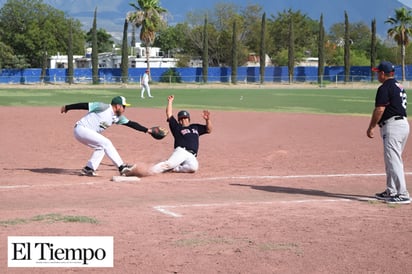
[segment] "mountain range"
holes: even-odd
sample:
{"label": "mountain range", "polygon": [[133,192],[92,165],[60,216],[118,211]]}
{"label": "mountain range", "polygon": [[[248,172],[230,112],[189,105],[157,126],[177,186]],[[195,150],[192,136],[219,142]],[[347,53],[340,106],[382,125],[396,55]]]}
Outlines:
{"label": "mountain range", "polygon": [[[363,22],[369,26],[372,20],[376,19],[378,36],[385,37],[389,26],[384,23],[388,17],[394,17],[395,13],[395,9],[402,7],[412,7],[412,0],[314,0],[310,1],[298,0],[238,0],[234,1],[212,0],[205,1],[197,0],[160,0],[160,5],[169,11],[167,18],[169,24],[174,24],[185,21],[188,12],[202,12],[212,11],[217,3],[231,3],[243,8],[251,4],[257,4],[261,6],[269,18],[290,9],[293,11],[299,11],[314,20],[319,20],[321,14],[323,14],[326,32],[332,24],[344,22],[344,12],[347,12],[350,23]],[[133,9],[129,4],[131,2],[137,3],[137,0],[43,0],[43,2],[63,11],[69,16],[79,20],[83,25],[84,30],[88,31],[92,26],[94,11],[97,7],[97,27],[105,29],[108,32],[117,40],[121,40],[125,15]],[[0,0],[0,8],[8,1],[6,0]]]}

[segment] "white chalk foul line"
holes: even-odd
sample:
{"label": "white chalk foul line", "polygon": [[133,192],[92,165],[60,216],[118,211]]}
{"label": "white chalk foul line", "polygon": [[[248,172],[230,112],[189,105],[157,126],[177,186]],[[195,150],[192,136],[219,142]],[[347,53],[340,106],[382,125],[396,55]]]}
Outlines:
{"label": "white chalk foul line", "polygon": [[182,215],[181,214],[175,213],[167,209],[168,208],[174,207],[172,206],[154,206],[153,208],[157,211],[158,211],[166,215],[173,217],[182,217]]}
{"label": "white chalk foul line", "polygon": [[[320,174],[298,175],[274,175],[252,176],[230,176],[216,177],[202,178],[180,179],[182,181],[207,181],[228,180],[239,180],[262,179],[286,179],[309,178],[322,178],[345,177],[373,177],[386,176],[386,173],[377,173],[359,174],[353,173],[351,174]],[[412,175],[412,172],[405,172],[405,175]]]}
{"label": "white chalk foul line", "polygon": [[[318,203],[322,202],[324,203],[345,202],[349,202],[353,200],[343,198],[339,199],[311,199],[299,200],[277,201],[255,202],[244,202],[222,203],[200,204],[192,204],[170,205],[162,205],[154,206],[153,209],[161,213],[169,216],[178,218],[184,216],[169,209],[185,208],[198,207],[205,207],[203,208],[212,207],[226,207],[246,205],[257,205],[274,204],[278,203],[283,204],[289,204],[298,203],[296,204],[305,203]],[[366,199],[365,197],[364,201],[371,200],[376,200],[374,199]]]}
{"label": "white chalk foul line", "polygon": [[58,183],[54,184],[48,184],[30,185],[7,185],[1,186],[0,184],[0,190],[11,189],[27,188],[42,187],[57,187],[66,186],[85,185],[92,185],[102,183],[104,182],[87,182],[85,183],[68,183],[62,184]]}
{"label": "white chalk foul line", "polygon": [[[256,180],[273,179],[288,179],[311,178],[322,178],[345,177],[369,177],[386,176],[386,173],[370,173],[360,174],[353,173],[349,174],[320,174],[298,175],[286,175],[282,176],[276,175],[249,176],[226,176],[218,177],[200,178],[180,179],[177,180],[181,181],[208,181],[231,180],[248,180],[252,179]],[[0,185],[0,190],[13,189],[25,188],[44,187],[57,187],[61,186],[84,185],[89,185],[98,184],[104,182],[86,182],[88,183],[58,184],[60,183],[52,184],[28,185]],[[412,175],[412,172],[405,172],[405,175]]]}
{"label": "white chalk foul line", "polygon": [[[239,180],[262,179],[285,179],[308,178],[322,178],[345,177],[369,177],[386,176],[386,173],[359,174],[352,173],[350,174],[323,174],[301,175],[291,175],[279,176],[275,175],[255,176],[233,176],[217,177],[186,179],[180,181],[208,181],[231,180]],[[321,202],[333,202],[350,201],[352,200],[343,198],[341,199],[332,199],[310,200],[296,200],[288,201],[266,202],[242,203],[231,203],[209,204],[201,204],[179,205],[161,205],[153,207],[155,210],[172,217],[182,217],[182,215],[174,212],[169,209],[188,207],[205,207],[220,206],[218,207],[229,206],[243,205],[254,204],[262,204],[285,203],[298,203]],[[376,200],[366,198],[362,199],[357,197],[357,200]],[[405,175],[412,175],[412,172],[405,172]]]}

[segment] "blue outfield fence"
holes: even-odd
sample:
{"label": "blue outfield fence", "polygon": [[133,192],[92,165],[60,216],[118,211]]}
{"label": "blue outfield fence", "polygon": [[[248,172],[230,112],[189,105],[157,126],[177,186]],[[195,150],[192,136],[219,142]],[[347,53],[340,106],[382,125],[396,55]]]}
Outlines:
{"label": "blue outfield fence", "polygon": [[[41,69],[2,69],[0,72],[0,84],[25,84],[48,83],[68,83],[68,78],[67,69],[47,69],[43,81],[41,78]],[[175,71],[174,75],[177,75],[182,83],[203,83],[202,68],[172,68]],[[288,69],[285,65],[280,67],[265,67],[264,83],[276,83],[289,82]],[[231,67],[210,67],[208,70],[208,83],[231,83]],[[237,73],[237,82],[254,83],[260,83],[260,67],[239,67]],[[318,67],[295,67],[294,72],[294,82],[317,82],[318,76],[317,77]],[[99,83],[121,83],[121,68],[99,68]],[[336,82],[342,82],[345,80],[344,67],[342,66],[324,67],[323,81]],[[350,81],[354,82],[371,81],[371,70],[369,66],[352,66],[350,72]],[[76,68],[73,75],[74,83],[92,83],[92,69],[86,68]],[[128,73],[128,83],[139,83],[142,76],[146,68],[129,68]],[[162,77],[170,68],[151,68],[151,76],[153,82],[160,82]],[[412,67],[409,65],[405,67],[406,75],[406,80],[412,80]],[[395,67],[395,77],[401,80],[401,66]]]}

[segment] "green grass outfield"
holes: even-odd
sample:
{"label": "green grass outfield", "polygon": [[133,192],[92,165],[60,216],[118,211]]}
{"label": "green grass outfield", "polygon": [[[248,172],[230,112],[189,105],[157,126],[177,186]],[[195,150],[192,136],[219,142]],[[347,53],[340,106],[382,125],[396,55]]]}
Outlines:
{"label": "green grass outfield", "polygon": [[85,86],[81,87],[72,86],[20,87],[0,87],[0,106],[58,106],[71,103],[95,101],[110,102],[111,98],[118,95],[124,95],[133,107],[156,108],[164,108],[167,101],[167,95],[175,94],[174,106],[178,108],[241,111],[295,112],[304,113],[318,113],[364,115],[370,115],[373,109],[376,89],[361,89],[323,88],[306,89],[302,88],[297,89],[289,88],[239,88],[227,87],[211,88],[197,87],[192,89],[175,87],[171,88],[152,87],[152,93],[155,99],[140,99],[140,88],[138,87]]}

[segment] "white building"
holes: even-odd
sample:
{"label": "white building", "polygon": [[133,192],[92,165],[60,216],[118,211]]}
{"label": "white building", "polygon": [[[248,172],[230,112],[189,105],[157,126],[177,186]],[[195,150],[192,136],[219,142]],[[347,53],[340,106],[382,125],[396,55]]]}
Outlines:
{"label": "white building", "polygon": [[[63,55],[57,54],[59,55],[50,56],[48,59],[48,68],[68,68],[68,59],[67,55]],[[75,59],[83,57],[80,55],[75,55],[73,57],[73,61],[75,67]]]}
{"label": "white building", "polygon": [[[248,57],[247,62],[242,66],[253,67],[260,66],[260,56],[254,53],[250,53]],[[273,65],[269,56],[266,53],[265,58],[265,67],[271,66]]]}
{"label": "white building", "polygon": [[302,59],[297,65],[297,66],[306,67],[318,67],[318,63],[319,59],[318,57],[309,57]]}
{"label": "white building", "polygon": [[[164,54],[158,47],[150,47],[149,50],[150,56],[149,60],[151,68],[167,68],[176,67],[178,60],[177,58],[167,57]],[[141,43],[136,43],[136,46],[131,49],[133,55],[128,57],[129,64],[128,67],[133,68],[147,68],[147,61],[146,48],[141,46]],[[99,68],[121,68],[121,56],[113,52],[98,53],[98,60]],[[85,56],[74,56],[74,68],[92,68],[91,55],[92,50],[89,47],[86,51]],[[51,68],[67,68],[68,61],[67,60],[67,55],[50,56],[48,67]]]}

